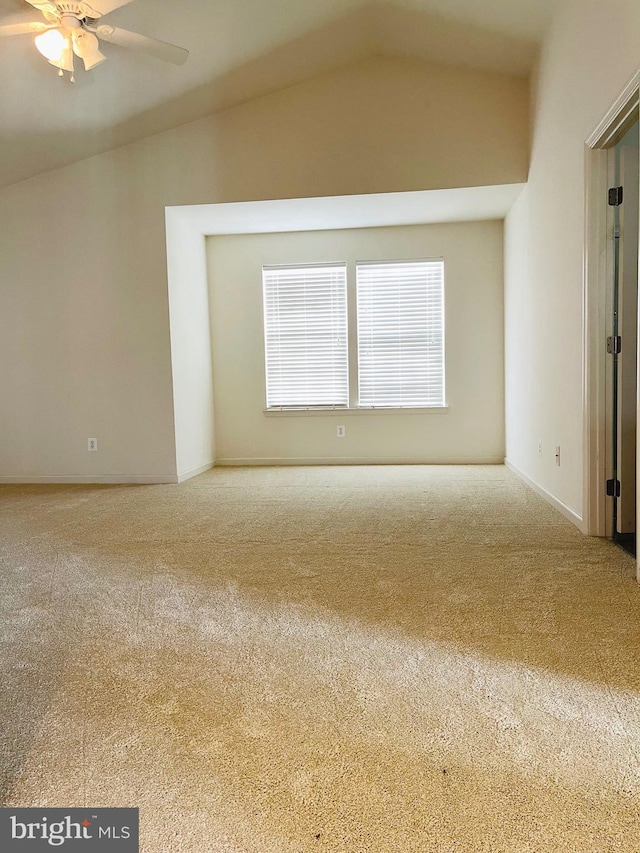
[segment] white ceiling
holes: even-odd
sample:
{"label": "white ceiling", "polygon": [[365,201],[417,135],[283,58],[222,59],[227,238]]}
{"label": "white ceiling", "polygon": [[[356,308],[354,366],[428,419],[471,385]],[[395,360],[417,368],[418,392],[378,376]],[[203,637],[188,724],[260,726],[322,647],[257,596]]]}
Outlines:
{"label": "white ceiling", "polygon": [[[90,72],[77,71],[75,85],[57,77],[57,73],[35,49],[31,35],[0,39],[0,76],[4,82],[0,91],[0,186],[203,116],[216,110],[299,81],[333,67],[379,53],[419,55],[430,61],[467,65],[522,76],[529,73],[540,41],[558,0],[343,0],[137,0],[111,13],[104,21],[189,48],[191,57],[179,68],[107,43],[102,48],[109,60]],[[25,0],[0,0],[0,23],[42,19]],[[99,9],[99,0],[90,0]]]}

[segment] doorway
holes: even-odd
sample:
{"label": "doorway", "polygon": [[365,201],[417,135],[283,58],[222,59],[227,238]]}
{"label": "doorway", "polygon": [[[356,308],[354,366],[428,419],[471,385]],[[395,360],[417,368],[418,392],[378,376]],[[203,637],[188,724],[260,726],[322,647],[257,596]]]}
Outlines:
{"label": "doorway", "polygon": [[[640,438],[635,436],[639,428],[640,394],[638,375],[638,210],[640,197],[638,135],[640,100],[640,72],[639,68],[586,141],[585,158],[586,182],[583,355],[584,399],[584,502],[583,531],[590,535],[610,538],[633,552],[640,513]],[[636,555],[636,574],[640,583],[640,561]]]}
{"label": "doorway", "polygon": [[610,358],[611,406],[610,454],[612,477],[608,479],[608,494],[611,498],[611,538],[632,555],[636,556],[636,481],[638,386],[638,255],[640,182],[639,177],[640,152],[639,127],[637,119],[623,136],[609,151],[609,170],[612,178],[608,196],[610,216],[610,248],[613,264],[611,335],[607,338],[607,351]]}

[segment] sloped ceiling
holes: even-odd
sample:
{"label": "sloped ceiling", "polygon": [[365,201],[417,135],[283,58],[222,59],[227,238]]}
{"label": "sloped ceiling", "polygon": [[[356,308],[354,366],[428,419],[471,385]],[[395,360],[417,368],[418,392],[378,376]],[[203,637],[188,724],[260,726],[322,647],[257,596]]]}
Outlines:
{"label": "sloped ceiling", "polygon": [[[107,22],[189,48],[191,56],[185,65],[178,68],[106,43],[102,48],[109,60],[90,72],[78,71],[74,85],[59,77],[34,48],[30,35],[0,39],[0,74],[4,83],[0,90],[0,187],[170,128],[371,55],[411,55],[432,62],[460,65],[525,77],[531,69],[541,39],[558,0],[399,0],[391,4],[362,0],[214,0],[138,0],[110,14]],[[24,0],[0,0],[0,17],[4,23],[41,19]]]}

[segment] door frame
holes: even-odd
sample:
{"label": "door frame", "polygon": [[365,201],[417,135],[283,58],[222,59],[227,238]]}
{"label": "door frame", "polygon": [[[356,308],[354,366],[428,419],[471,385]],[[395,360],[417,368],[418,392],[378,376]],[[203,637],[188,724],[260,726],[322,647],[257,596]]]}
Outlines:
{"label": "door frame", "polygon": [[606,494],[606,481],[611,475],[612,462],[607,452],[608,422],[611,407],[610,384],[607,379],[606,336],[610,334],[613,269],[612,236],[610,232],[607,193],[609,185],[609,152],[637,119],[640,102],[640,68],[585,142],[585,249],[583,279],[583,424],[584,458],[583,531],[591,536],[611,536],[612,527]]}

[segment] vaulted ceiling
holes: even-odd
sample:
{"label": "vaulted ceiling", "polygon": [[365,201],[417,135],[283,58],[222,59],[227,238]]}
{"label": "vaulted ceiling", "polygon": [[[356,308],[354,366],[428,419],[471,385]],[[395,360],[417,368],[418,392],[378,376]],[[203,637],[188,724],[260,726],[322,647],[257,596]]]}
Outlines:
{"label": "vaulted ceiling", "polygon": [[[57,76],[57,72],[36,50],[30,34],[0,39],[0,187],[186,122],[368,56],[383,54],[417,56],[431,62],[452,64],[522,76],[529,73],[557,0],[397,0],[390,2],[355,0],[137,0],[111,13],[105,22],[189,48],[190,58],[184,66],[174,66],[111,44],[102,45],[108,61],[89,72],[77,71],[75,85]],[[23,0],[0,0],[0,24],[42,19],[39,14]]]}

